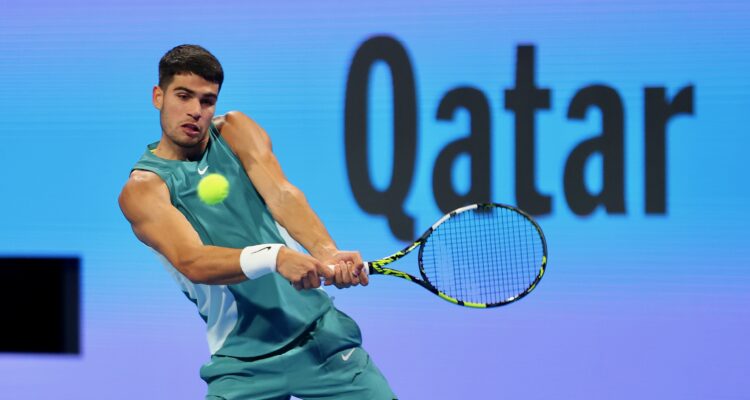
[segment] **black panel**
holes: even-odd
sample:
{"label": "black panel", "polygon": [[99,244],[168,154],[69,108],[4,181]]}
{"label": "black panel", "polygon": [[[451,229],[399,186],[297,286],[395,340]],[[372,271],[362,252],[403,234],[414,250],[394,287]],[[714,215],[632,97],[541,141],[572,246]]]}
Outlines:
{"label": "black panel", "polygon": [[0,306],[2,310],[2,328],[0,328],[0,352],[80,354],[80,259],[76,257],[56,258],[52,257],[44,258],[0,258]]}

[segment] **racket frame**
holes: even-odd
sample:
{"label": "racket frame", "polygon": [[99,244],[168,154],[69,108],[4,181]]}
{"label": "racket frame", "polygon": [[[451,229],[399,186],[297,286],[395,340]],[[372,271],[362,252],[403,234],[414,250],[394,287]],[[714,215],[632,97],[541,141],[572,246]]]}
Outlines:
{"label": "racket frame", "polygon": [[[541,228],[531,216],[522,210],[512,206],[499,203],[476,203],[456,209],[444,215],[411,244],[403,249],[387,257],[364,263],[370,275],[386,275],[398,277],[416,283],[443,299],[453,304],[473,308],[486,308],[502,306],[518,300],[529,294],[537,285],[543,276],[546,269],[547,259],[547,246],[545,237]],[[505,208],[518,213],[524,217],[534,226],[540,237],[543,250],[542,261],[539,271],[534,280],[524,292],[497,303],[490,304],[470,302],[457,299],[440,291],[432,285],[426,275],[422,261],[422,255],[424,247],[433,231],[443,223],[461,213],[479,208]],[[421,279],[408,273],[385,266],[405,256],[419,246],[418,263]]]}

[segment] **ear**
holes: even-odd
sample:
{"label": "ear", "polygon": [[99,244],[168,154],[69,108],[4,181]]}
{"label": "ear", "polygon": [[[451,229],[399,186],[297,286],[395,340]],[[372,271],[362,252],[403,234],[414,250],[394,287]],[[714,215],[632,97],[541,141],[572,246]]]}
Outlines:
{"label": "ear", "polygon": [[155,85],[153,88],[152,95],[152,100],[154,107],[160,110],[162,109],[164,98],[164,93],[162,89],[161,89],[159,85]]}

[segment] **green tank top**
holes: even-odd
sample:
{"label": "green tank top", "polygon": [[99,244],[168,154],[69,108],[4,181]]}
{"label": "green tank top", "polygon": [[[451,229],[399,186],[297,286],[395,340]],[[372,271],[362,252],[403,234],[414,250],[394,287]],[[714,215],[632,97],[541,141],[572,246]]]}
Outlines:
{"label": "green tank top", "polygon": [[[152,154],[159,142],[150,144],[133,169],[155,172],[167,185],[172,203],[188,220],[205,244],[239,249],[247,246],[268,243],[284,243],[291,247],[297,246],[283,228],[276,223],[237,157],[212,123],[209,131],[210,139],[206,150],[199,161],[185,161],[164,159]],[[271,273],[260,278],[231,285],[209,285],[192,283],[162,257],[167,269],[190,300],[195,303],[201,316],[207,322],[207,339],[212,354],[240,357],[255,357],[273,352],[299,336],[331,306],[329,296],[321,289],[297,291],[287,280],[277,273]],[[230,183],[229,195],[221,204],[207,205],[198,198],[196,189],[200,179],[211,173],[221,173]]]}

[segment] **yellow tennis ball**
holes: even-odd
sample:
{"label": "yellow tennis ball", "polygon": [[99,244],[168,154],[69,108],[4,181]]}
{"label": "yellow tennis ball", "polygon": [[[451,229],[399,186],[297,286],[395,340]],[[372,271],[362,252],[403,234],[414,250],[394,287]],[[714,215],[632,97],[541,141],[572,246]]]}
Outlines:
{"label": "yellow tennis ball", "polygon": [[212,173],[202,178],[198,184],[197,191],[199,198],[205,203],[209,205],[215,205],[225,200],[229,193],[229,182],[223,175],[216,173]]}

